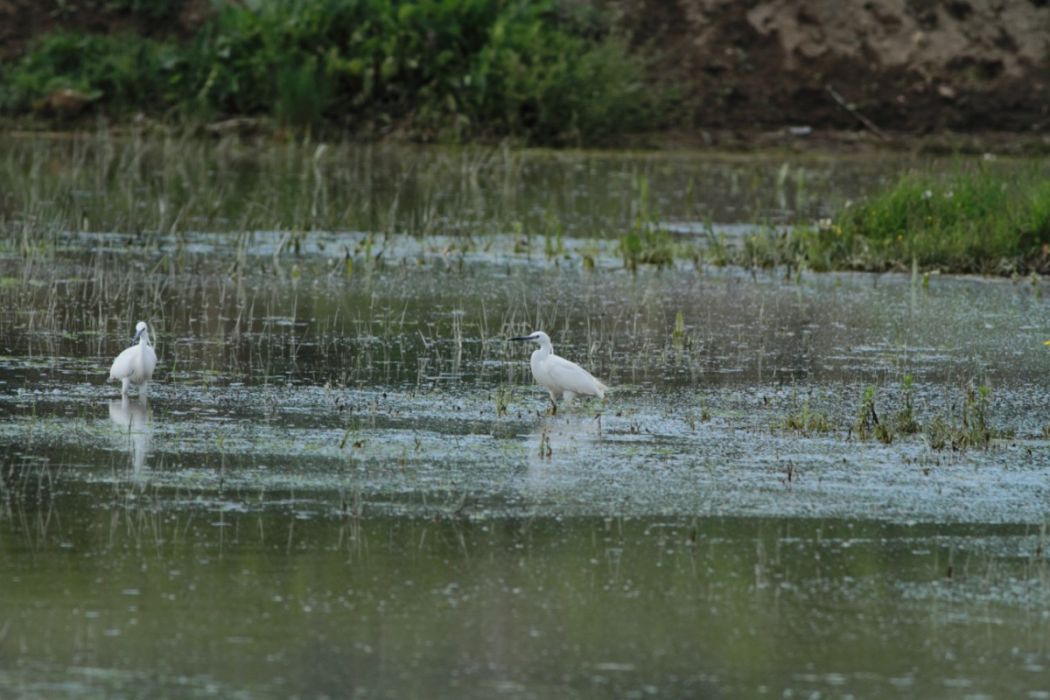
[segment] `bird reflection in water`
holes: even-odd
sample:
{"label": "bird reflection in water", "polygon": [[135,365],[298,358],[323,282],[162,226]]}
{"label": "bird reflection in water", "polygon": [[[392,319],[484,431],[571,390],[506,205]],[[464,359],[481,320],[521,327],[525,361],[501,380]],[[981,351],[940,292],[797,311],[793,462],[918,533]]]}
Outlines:
{"label": "bird reflection in water", "polygon": [[151,427],[150,420],[150,410],[147,398],[141,395],[137,400],[131,400],[126,395],[118,400],[114,399],[109,402],[109,418],[121,431],[127,441],[127,445],[131,458],[133,473],[136,477],[143,475],[147,456],[149,451]]}

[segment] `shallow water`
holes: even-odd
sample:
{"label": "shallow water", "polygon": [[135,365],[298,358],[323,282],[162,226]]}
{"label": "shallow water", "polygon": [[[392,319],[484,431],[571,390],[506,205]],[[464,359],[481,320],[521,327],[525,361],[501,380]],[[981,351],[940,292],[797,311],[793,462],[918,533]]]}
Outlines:
{"label": "shallow water", "polygon": [[[440,227],[424,236],[384,231],[285,233],[154,232],[143,238],[113,225],[52,236],[53,250],[25,258],[13,244],[0,258],[0,559],[5,578],[0,616],[0,689],[15,696],[198,697],[490,696],[670,697],[1045,697],[1050,690],[1050,591],[1046,550],[1050,476],[1046,291],[1043,282],[895,275],[790,275],[693,265],[625,272],[612,240],[563,232],[556,252],[528,228],[509,234],[497,229],[482,237]],[[606,173],[645,171],[652,191],[670,202],[683,191],[681,168],[724,183],[726,163],[684,158],[654,170],[653,158],[537,155],[544,181],[579,190],[556,205],[568,222],[605,210]],[[934,449],[923,434],[867,441],[852,430],[865,387],[873,385],[883,421],[899,411],[908,375],[918,421],[961,421],[968,387],[989,386],[988,420],[1004,434],[987,449]],[[603,403],[580,401],[549,417],[544,393],[530,383],[526,350],[502,338],[542,326],[558,349],[616,388]],[[161,365],[148,397],[122,400],[103,378],[139,317],[153,323]],[[886,169],[833,161],[807,178],[831,187],[817,201],[852,196]],[[753,193],[727,201],[714,226],[730,232],[777,205]],[[829,431],[798,434],[782,426],[804,404],[828,417]],[[782,166],[756,159],[730,166],[765,174]],[[456,201],[460,191],[427,181],[436,201]],[[373,152],[369,172],[400,172]]]}

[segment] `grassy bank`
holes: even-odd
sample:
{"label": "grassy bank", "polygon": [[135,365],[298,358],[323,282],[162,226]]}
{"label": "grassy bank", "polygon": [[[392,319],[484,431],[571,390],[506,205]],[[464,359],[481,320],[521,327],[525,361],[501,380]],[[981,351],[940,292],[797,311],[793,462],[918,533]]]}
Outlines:
{"label": "grassy bank", "polygon": [[390,3],[379,0],[322,0],[310,3],[270,0],[258,3],[224,3],[196,35],[186,41],[156,40],[134,35],[51,34],[41,37],[19,61],[0,66],[0,112],[10,117],[82,118],[98,112],[119,120],[140,113],[174,123],[192,125],[233,116],[259,118],[299,130],[326,130],[373,135],[395,132],[424,141],[510,136],[537,143],[598,143],[614,135],[655,127],[656,97],[645,81],[643,60],[630,52],[601,14],[550,1],[484,0],[450,3],[427,0]]}
{"label": "grassy bank", "polygon": [[998,172],[985,167],[959,171],[943,177],[907,173],[886,190],[842,211],[829,226],[799,234],[806,243],[807,263],[815,269],[846,268],[872,270],[917,267],[958,272],[1002,274],[1030,271],[1046,272],[1050,257],[1046,248],[1050,243],[1050,182],[1045,171],[1031,168],[1019,174]]}
{"label": "grassy bank", "polygon": [[847,202],[831,219],[785,230],[772,229],[746,236],[740,245],[731,245],[715,237],[701,257],[714,264],[735,264],[753,268],[785,267],[812,270],[905,271],[912,270],[1003,275],[1050,272],[1050,179],[1044,168],[1029,166],[1020,172],[986,167],[958,168],[944,175],[905,173],[895,182],[856,203]]}

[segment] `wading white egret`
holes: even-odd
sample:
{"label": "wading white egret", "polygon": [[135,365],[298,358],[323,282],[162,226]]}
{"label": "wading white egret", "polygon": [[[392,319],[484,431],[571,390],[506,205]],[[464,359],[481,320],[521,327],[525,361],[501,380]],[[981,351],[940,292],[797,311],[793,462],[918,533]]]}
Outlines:
{"label": "wading white egret", "polygon": [[109,379],[122,381],[122,395],[126,396],[130,385],[134,384],[141,387],[140,394],[145,390],[155,368],[157,360],[156,355],[151,343],[147,325],[143,320],[137,323],[134,339],[138,342],[120,353],[112,364]]}
{"label": "wading white egret", "polygon": [[538,343],[540,347],[532,353],[530,362],[533,375],[537,383],[548,390],[553,407],[553,412],[557,413],[557,402],[563,395],[571,399],[574,395],[604,397],[605,391],[609,388],[580,366],[555,354],[549,336],[540,330],[529,335],[509,338],[513,341],[530,341]]}

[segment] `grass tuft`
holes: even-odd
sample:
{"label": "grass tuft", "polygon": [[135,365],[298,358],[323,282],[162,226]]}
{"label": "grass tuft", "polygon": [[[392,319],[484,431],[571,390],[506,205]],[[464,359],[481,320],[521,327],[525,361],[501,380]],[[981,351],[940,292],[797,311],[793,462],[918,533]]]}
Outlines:
{"label": "grass tuft", "polygon": [[808,399],[806,399],[784,418],[781,424],[782,429],[793,431],[805,435],[815,433],[826,433],[832,430],[831,424],[826,414],[812,410]]}

